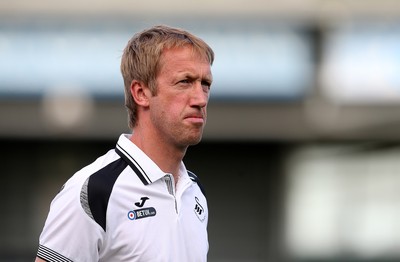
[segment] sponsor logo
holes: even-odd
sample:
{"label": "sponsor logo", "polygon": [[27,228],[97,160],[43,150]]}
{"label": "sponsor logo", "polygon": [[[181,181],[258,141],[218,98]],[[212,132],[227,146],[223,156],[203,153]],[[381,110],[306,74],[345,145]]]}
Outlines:
{"label": "sponsor logo", "polygon": [[142,197],[141,200],[141,202],[137,202],[134,204],[138,207],[143,207],[145,203],[149,198],[147,197]]}
{"label": "sponsor logo", "polygon": [[149,217],[155,216],[157,212],[156,211],[154,207],[150,207],[142,208],[147,200],[149,200],[149,198],[147,197],[141,197],[140,201],[135,203],[135,206],[140,207],[140,209],[137,209],[129,211],[127,215],[129,220],[135,220],[144,218]]}
{"label": "sponsor logo", "polygon": [[156,211],[154,207],[147,207],[149,208],[145,208],[134,210],[132,210],[128,212],[128,218],[131,220],[135,220],[144,218],[149,217],[155,216],[156,215]]}
{"label": "sponsor logo", "polygon": [[196,202],[194,210],[195,213],[201,222],[203,222],[205,220],[206,216],[205,211],[201,204],[200,205],[199,200],[196,196],[195,198],[195,202]]}

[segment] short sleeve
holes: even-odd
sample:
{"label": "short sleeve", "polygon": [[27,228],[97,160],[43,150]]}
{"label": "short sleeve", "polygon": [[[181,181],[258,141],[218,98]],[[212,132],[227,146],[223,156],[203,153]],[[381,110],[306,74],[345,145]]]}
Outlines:
{"label": "short sleeve", "polygon": [[105,232],[102,227],[97,224],[85,211],[81,203],[81,192],[84,184],[77,181],[68,181],[59,194],[55,197],[50,206],[50,210],[43,229],[39,239],[39,246],[37,256],[47,261],[99,261],[99,251],[103,242]]}

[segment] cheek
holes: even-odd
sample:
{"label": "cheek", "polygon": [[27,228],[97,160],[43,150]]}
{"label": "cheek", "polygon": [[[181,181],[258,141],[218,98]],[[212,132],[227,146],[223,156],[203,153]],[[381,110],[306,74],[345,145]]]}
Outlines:
{"label": "cheek", "polygon": [[158,105],[158,109],[156,113],[157,114],[160,121],[167,122],[171,123],[172,122],[178,119],[182,113],[181,107],[180,106],[177,101],[171,100],[165,103],[161,104]]}
{"label": "cheek", "polygon": [[153,108],[152,112],[153,120],[157,119],[157,121],[166,122],[171,124],[174,122],[179,121],[185,112],[186,104],[185,96],[177,94],[171,95],[165,96],[161,99],[157,99],[153,100]]}
{"label": "cheek", "polygon": [[169,112],[172,115],[177,116],[183,113],[185,108],[187,104],[186,102],[187,100],[185,96],[177,96],[179,95],[171,97],[168,99],[167,99],[165,104],[164,105],[165,111]]}

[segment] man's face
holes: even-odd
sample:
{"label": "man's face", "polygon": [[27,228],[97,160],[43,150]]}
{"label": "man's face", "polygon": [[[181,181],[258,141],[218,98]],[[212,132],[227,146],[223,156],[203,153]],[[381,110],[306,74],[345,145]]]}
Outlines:
{"label": "man's face", "polygon": [[184,148],[190,145],[197,144],[201,139],[207,115],[206,109],[209,97],[210,88],[212,80],[211,66],[207,60],[201,57],[189,46],[184,47],[168,49],[164,51],[160,61],[160,71],[157,77],[157,91],[155,96],[151,97],[150,102],[151,120],[156,129],[160,139],[166,140],[167,143],[171,143],[175,146]]}

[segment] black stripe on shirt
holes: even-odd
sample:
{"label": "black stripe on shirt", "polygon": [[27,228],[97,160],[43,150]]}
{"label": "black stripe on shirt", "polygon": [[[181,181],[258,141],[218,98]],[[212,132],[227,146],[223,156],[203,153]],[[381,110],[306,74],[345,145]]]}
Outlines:
{"label": "black stripe on shirt", "polygon": [[188,170],[187,172],[190,178],[193,182],[196,182],[204,196],[206,196],[205,190],[201,182],[200,183],[200,179],[192,172]]}
{"label": "black stripe on shirt", "polygon": [[[103,229],[106,232],[106,217],[108,204],[111,193],[114,185],[116,181],[119,176],[127,166],[127,164],[124,160],[120,158],[106,166],[90,176],[88,181],[87,188],[87,196],[86,200],[90,210],[91,216]],[[82,188],[81,196],[85,193],[85,187]],[[82,205],[85,210],[85,203],[82,203]],[[81,202],[85,200],[81,197],[81,198]],[[84,211],[88,212],[87,210]]]}
{"label": "black stripe on shirt", "polygon": [[51,262],[73,262],[73,261],[60,254],[57,252],[42,245],[39,245],[37,256],[38,257],[46,261]]}
{"label": "black stripe on shirt", "polygon": [[[116,153],[129,164],[129,165],[133,170],[136,175],[137,175],[144,185],[147,185],[151,183],[152,182],[142,168],[139,169],[138,166],[140,167],[140,166],[134,159],[130,154],[117,144],[117,146],[115,149]],[[135,163],[131,162],[134,161],[135,161]],[[136,162],[136,166],[135,164]]]}

